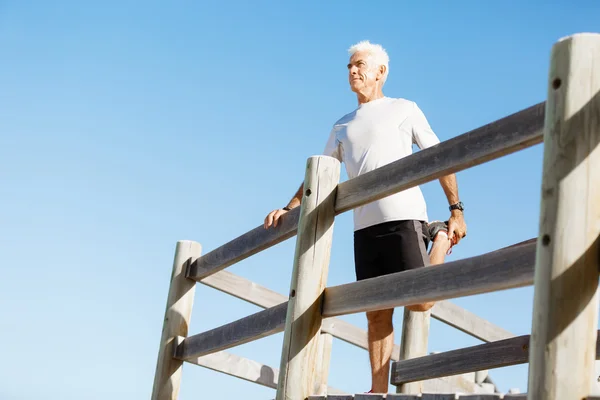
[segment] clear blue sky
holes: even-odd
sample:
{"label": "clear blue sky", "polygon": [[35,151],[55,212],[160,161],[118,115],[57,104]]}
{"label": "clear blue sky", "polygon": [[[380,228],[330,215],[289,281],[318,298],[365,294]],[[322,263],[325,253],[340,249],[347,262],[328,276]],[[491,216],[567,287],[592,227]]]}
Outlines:
{"label": "clear blue sky", "polygon": [[[453,2],[343,1],[270,2],[114,1],[94,2],[0,1],[0,338],[3,344],[0,368],[0,400],[148,399],[151,389],[175,242],[185,238],[201,242],[206,252],[259,225],[268,211],[285,204],[301,182],[306,158],[321,151],[333,122],[357,104],[346,82],[347,47],[363,38],[382,44],[392,57],[385,95],[416,100],[442,141],[544,100],[551,44],[564,35],[599,29],[600,2],[556,2]],[[469,234],[448,260],[468,257],[537,236],[542,147],[536,147],[458,174],[460,194],[465,204]],[[519,335],[531,332],[532,291],[528,288],[459,299],[454,302]],[[187,364],[180,399],[217,398],[269,399],[275,391]],[[229,270],[285,294],[288,289],[295,241],[291,240],[234,266]],[[255,307],[198,284],[191,333],[204,331],[260,310]],[[335,340],[329,384],[353,393],[369,390],[367,352]],[[352,250],[352,215],[348,212],[337,219],[328,285],[354,281]],[[230,350],[235,353],[278,368],[281,334]],[[444,351],[480,342],[432,320],[429,351]],[[503,391],[512,387],[527,388],[527,366],[514,366],[490,372]],[[447,218],[446,200],[437,181],[422,186],[432,218]],[[363,314],[343,318],[366,328]],[[403,310],[398,309],[394,318],[399,328]]]}

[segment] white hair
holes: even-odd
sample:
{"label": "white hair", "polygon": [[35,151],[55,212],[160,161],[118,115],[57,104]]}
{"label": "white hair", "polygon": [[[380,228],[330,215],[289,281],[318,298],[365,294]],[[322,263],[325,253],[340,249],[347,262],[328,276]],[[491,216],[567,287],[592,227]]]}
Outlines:
{"label": "white hair", "polygon": [[373,59],[377,66],[383,65],[386,67],[385,72],[383,78],[383,82],[385,82],[387,78],[389,70],[389,57],[386,51],[382,46],[378,44],[374,44],[367,40],[365,40],[352,45],[348,50],[350,56],[354,55],[357,52],[361,51],[365,51],[369,53]]}

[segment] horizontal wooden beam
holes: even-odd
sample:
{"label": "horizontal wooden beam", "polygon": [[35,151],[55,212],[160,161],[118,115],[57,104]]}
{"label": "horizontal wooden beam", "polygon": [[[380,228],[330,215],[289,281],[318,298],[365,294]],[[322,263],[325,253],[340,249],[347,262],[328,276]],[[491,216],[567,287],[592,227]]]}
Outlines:
{"label": "horizontal wooden beam", "polygon": [[[501,157],[525,148],[541,143],[543,139],[544,102],[543,102],[418,152],[338,185],[335,209],[336,215],[373,201],[407,189],[469,168]],[[300,206],[282,217],[281,222],[276,228],[266,229],[261,225],[206,254],[190,265],[186,276],[191,279],[199,280],[257,253],[292,237],[296,234]]]}
{"label": "horizontal wooden beam", "polygon": [[[263,308],[269,308],[287,301],[287,297],[244,278],[224,270],[203,279],[199,282],[201,283]],[[327,318],[323,320],[322,331],[330,334],[339,339],[368,351],[368,340],[366,331],[349,323],[337,318]],[[395,344],[391,355],[393,360],[398,360],[399,350],[399,345]]]}
{"label": "horizontal wooden beam", "polygon": [[543,142],[543,124],[545,111],[543,102],[486,125],[428,148],[337,185],[336,213],[341,213],[401,191],[426,183],[452,173],[458,172]]}
{"label": "horizontal wooden beam", "polygon": [[504,329],[449,301],[443,301],[436,304],[432,309],[431,317],[436,319],[449,325],[461,331],[485,342],[493,342],[499,340],[510,338],[516,335]]}
{"label": "horizontal wooden beam", "polygon": [[484,293],[527,286],[533,284],[536,246],[535,242],[525,245],[512,247],[473,257],[459,260],[432,267],[415,269],[352,283],[344,284],[327,288],[324,294],[323,316],[327,317],[385,309]]}
{"label": "horizontal wooden beam", "polygon": [[496,393],[494,384],[484,383],[478,384],[473,379],[469,379],[468,374],[463,375],[458,375],[436,378],[428,380],[420,381],[422,384],[422,393],[464,393],[481,394]]}
{"label": "horizontal wooden beam", "polygon": [[219,372],[267,387],[275,389],[277,388],[278,369],[273,368],[255,361],[248,359],[224,351],[220,351],[215,353],[190,359],[187,362],[213,370]]}
{"label": "horizontal wooden beam", "polygon": [[200,283],[260,307],[265,308],[270,308],[288,301],[288,297],[265,287],[243,277],[230,272],[226,270],[224,270],[199,280]]}
{"label": "horizontal wooden beam", "polygon": [[[530,334],[517,337],[451,351],[439,353],[411,359],[394,362],[392,366],[391,382],[395,385],[410,382],[477,371],[527,363],[529,359],[529,352]],[[600,338],[597,338],[596,347],[596,359],[600,358]]]}
{"label": "horizontal wooden beam", "polygon": [[[492,342],[513,337],[516,335],[482,318],[455,304],[448,301],[437,302],[432,309],[431,316],[434,318],[485,342]],[[507,246],[504,249],[517,247],[527,245],[536,244],[537,238],[532,238],[527,240]]]}
{"label": "horizontal wooden beam", "polygon": [[[512,333],[448,301],[437,302],[432,311],[432,317],[485,342],[489,342],[514,337]],[[287,297],[231,272],[224,270],[199,281],[203,284],[263,308],[269,308],[287,301]],[[331,334],[339,339],[363,349],[368,350],[367,331],[362,329],[340,319],[331,317],[323,320],[323,331]],[[399,345],[395,344],[391,355],[394,361],[398,360],[399,350]]]}
{"label": "horizontal wooden beam", "polygon": [[477,371],[526,363],[528,358],[529,340],[529,334],[495,342],[434,354],[393,363],[391,382],[395,385],[410,382]]}
{"label": "horizontal wooden beam", "polygon": [[175,358],[184,361],[189,361],[201,356],[213,353],[246,343],[271,335],[282,332],[284,328],[287,310],[287,302],[286,302],[235,321],[211,330],[185,338],[182,343],[178,345],[175,354]]}
{"label": "horizontal wooden beam", "polygon": [[[500,394],[474,394],[434,393],[424,393],[419,395],[413,394],[389,394],[385,395],[377,394],[336,395],[318,396],[309,396],[307,400],[527,400],[527,394],[506,394],[503,396]],[[588,400],[593,400],[598,399],[589,397]]]}
{"label": "horizontal wooden beam", "polygon": [[[279,372],[277,368],[274,368],[249,359],[232,354],[224,351],[219,352],[192,359],[187,362],[210,369],[214,371],[222,373],[270,388],[277,389],[277,384]],[[337,388],[328,387],[328,393],[346,394]]]}
{"label": "horizontal wooden beam", "polygon": [[290,238],[296,235],[297,230],[300,207],[296,207],[282,217],[277,227],[273,227],[266,229],[261,225],[223,245],[218,248],[207,253],[191,264],[187,272],[187,277],[197,281],[226,268],[240,261]]}

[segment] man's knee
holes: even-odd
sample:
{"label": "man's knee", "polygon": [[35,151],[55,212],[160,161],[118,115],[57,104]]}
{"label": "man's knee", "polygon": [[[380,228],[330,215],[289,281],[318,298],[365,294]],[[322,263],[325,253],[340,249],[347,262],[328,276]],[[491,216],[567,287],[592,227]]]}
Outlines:
{"label": "man's knee", "polygon": [[392,323],[393,309],[384,310],[372,311],[367,312],[367,319],[369,324],[378,325],[387,325]]}
{"label": "man's knee", "polygon": [[435,302],[429,302],[427,303],[423,303],[406,306],[407,309],[414,312],[425,312],[431,309],[435,304]]}

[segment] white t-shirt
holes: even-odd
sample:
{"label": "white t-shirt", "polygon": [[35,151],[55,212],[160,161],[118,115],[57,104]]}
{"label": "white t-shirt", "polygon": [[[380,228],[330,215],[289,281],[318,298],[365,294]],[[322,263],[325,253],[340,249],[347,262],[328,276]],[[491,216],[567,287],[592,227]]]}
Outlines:
{"label": "white t-shirt", "polygon": [[[344,116],[334,124],[323,154],[334,157],[345,164],[348,177],[351,179],[412,154],[413,143],[422,149],[432,146],[440,142],[423,113],[415,102],[399,98],[384,97],[361,105],[351,113]],[[419,187],[414,187],[354,209],[354,231],[391,220],[419,220],[428,222],[426,203]]]}

